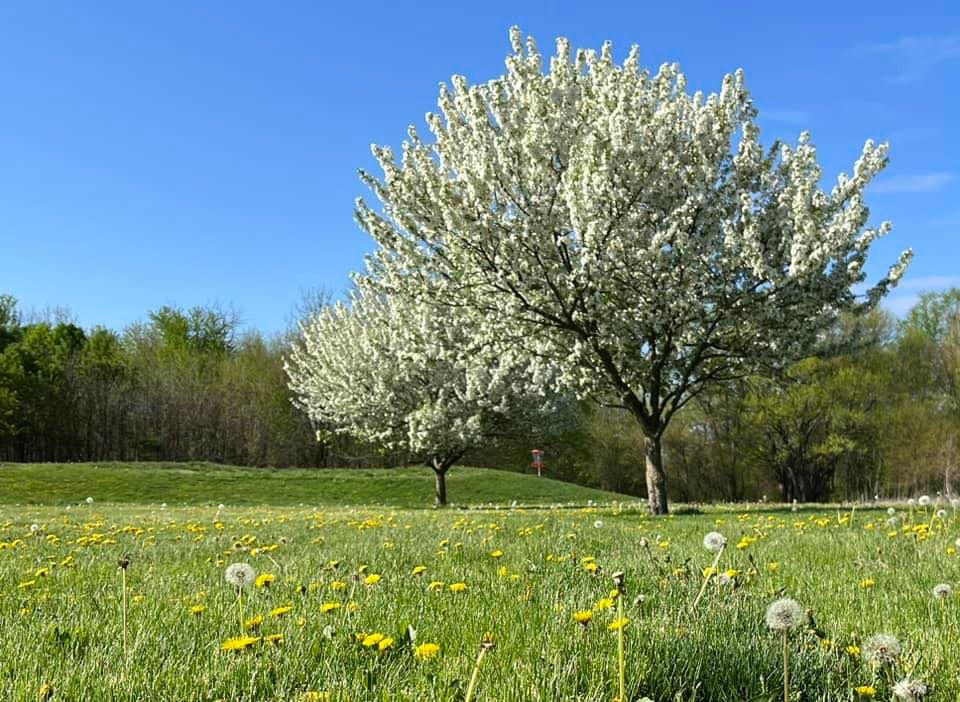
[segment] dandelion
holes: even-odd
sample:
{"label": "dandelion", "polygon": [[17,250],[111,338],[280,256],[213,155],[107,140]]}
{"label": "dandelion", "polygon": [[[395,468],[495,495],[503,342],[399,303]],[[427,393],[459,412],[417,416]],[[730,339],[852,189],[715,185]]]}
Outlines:
{"label": "dandelion", "polygon": [[947,515],[947,514],[946,510],[942,509],[938,509],[936,513],[936,517],[944,521]]}
{"label": "dandelion", "polygon": [[88,496],[85,501],[87,505],[91,505],[94,503],[94,499],[90,496]]}
{"label": "dandelion", "polygon": [[381,581],[381,574],[370,574],[365,577],[364,581],[367,586],[373,586],[377,584]]}
{"label": "dandelion", "polygon": [[593,615],[593,610],[581,610],[573,613],[573,619],[578,623],[585,627],[591,622]]}
{"label": "dandelion", "polygon": [[704,537],[703,542],[704,547],[709,551],[715,553],[719,553],[725,546],[728,540],[720,532],[708,532]]}
{"label": "dandelion", "polygon": [[252,630],[257,628],[261,625],[263,621],[263,617],[261,615],[257,615],[249,619],[244,622],[243,627],[246,630]]}
{"label": "dandelion", "polygon": [[449,588],[451,592],[456,593],[461,593],[467,590],[468,588],[467,584],[463,582],[458,582],[450,585]]}
{"label": "dandelion", "polygon": [[604,524],[602,520],[596,520],[593,524],[594,528],[599,529],[603,528]]}
{"label": "dandelion", "polygon": [[862,648],[862,652],[865,659],[870,662],[882,665],[892,665],[896,663],[901,653],[902,649],[901,645],[897,638],[888,634],[878,634],[868,638],[863,644]]}
{"label": "dandelion", "polygon": [[921,495],[918,500],[918,504],[923,507],[929,506],[931,503],[931,498],[926,495]]}
{"label": "dandelion", "polygon": [[271,612],[271,616],[275,618],[280,618],[292,611],[292,606],[280,606],[275,608]]}
{"label": "dandelion", "polygon": [[[378,645],[381,641],[385,639],[385,635],[381,633],[371,633],[373,634],[362,635],[361,643],[362,647],[371,648]],[[357,638],[361,637],[359,633]]]}
{"label": "dandelion", "polygon": [[431,643],[422,643],[424,644],[417,645],[414,650],[415,657],[420,660],[426,660],[434,658],[439,654],[440,650],[439,644]]}
{"label": "dandelion", "polygon": [[243,636],[228,639],[221,645],[221,650],[226,651],[238,651],[248,649],[255,645],[261,640],[260,637]]}
{"label": "dandelion", "polygon": [[426,567],[422,565],[416,565],[412,570],[412,575],[416,576],[420,575],[426,571]]}
{"label": "dandelion", "polygon": [[910,702],[918,702],[929,693],[928,686],[923,682],[919,680],[913,680],[908,677],[901,680],[894,685],[893,689],[893,693],[896,698]]}
{"label": "dandelion", "polygon": [[493,650],[495,645],[491,634],[486,633],[481,641],[477,659],[469,682],[465,697],[465,702],[472,702],[478,681],[481,663],[487,652]]}
{"label": "dandelion", "polygon": [[190,613],[197,617],[201,616],[206,609],[207,608],[203,605],[198,604],[190,607]]}
{"label": "dandelion", "polygon": [[621,631],[629,625],[630,621],[628,618],[622,617],[616,619],[609,623],[607,627],[609,631]]}
{"label": "dandelion", "polygon": [[887,514],[893,517],[896,513],[896,509],[892,506],[887,509]]}
{"label": "dandelion", "polygon": [[854,690],[858,697],[862,699],[870,699],[874,698],[877,692],[876,688],[870,685],[863,685],[859,686]]}
{"label": "dandelion", "polygon": [[263,588],[268,587],[275,582],[275,575],[268,573],[263,573],[256,577],[255,582],[255,586],[259,588]]}
{"label": "dandelion", "polygon": [[766,624],[771,630],[782,634],[784,669],[783,675],[784,687],[784,701],[789,702],[789,645],[788,641],[789,631],[800,625],[804,619],[803,610],[799,603],[790,598],[783,598],[773,602],[766,611]]}
{"label": "dandelion", "polygon": [[321,605],[320,608],[321,613],[328,614],[341,608],[341,604],[337,602],[326,602]]}
{"label": "dandelion", "polygon": [[243,563],[233,563],[226,568],[225,575],[226,581],[238,588],[241,589],[256,581],[256,575],[255,571],[249,564]]}
{"label": "dandelion", "polygon": [[226,568],[225,575],[225,579],[229,584],[234,585],[237,589],[237,596],[239,615],[239,620],[241,624],[241,629],[244,629],[243,606],[243,599],[242,597],[244,588],[256,580],[256,572],[249,564],[238,562],[230,565]]}
{"label": "dandelion", "polygon": [[283,642],[284,638],[284,634],[275,633],[275,634],[266,635],[265,639],[269,644],[274,645],[279,645]]}
{"label": "dandelion", "polygon": [[715,531],[705,534],[703,541],[703,545],[707,550],[716,554],[713,562],[708,571],[704,570],[704,579],[701,587],[691,607],[691,611],[696,609],[704,594],[711,576],[716,573],[719,562],[727,542],[727,539],[720,533]]}
{"label": "dandelion", "polygon": [[860,587],[863,589],[870,589],[874,587],[876,583],[874,579],[870,578],[866,578],[860,581]]}
{"label": "dandelion", "polygon": [[940,600],[944,600],[950,597],[954,593],[950,584],[942,583],[935,586],[932,590],[933,598]]}
{"label": "dandelion", "polygon": [[40,702],[45,702],[53,697],[54,691],[53,686],[47,683],[43,683],[40,687],[38,691],[38,698],[42,701]]}

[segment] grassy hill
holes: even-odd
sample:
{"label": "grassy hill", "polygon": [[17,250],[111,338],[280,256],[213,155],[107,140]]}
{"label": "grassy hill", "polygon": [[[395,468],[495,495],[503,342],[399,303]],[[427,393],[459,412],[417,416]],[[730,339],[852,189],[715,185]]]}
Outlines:
{"label": "grassy hill", "polygon": [[[91,495],[97,502],[195,504],[333,505],[378,505],[394,507],[430,507],[433,501],[433,473],[425,467],[394,469],[281,469],[247,468],[205,463],[5,464],[0,464],[0,504],[61,504],[78,503]],[[532,475],[478,468],[455,467],[448,475],[448,496],[452,505],[509,504],[514,500],[523,505],[600,502],[638,499]]]}

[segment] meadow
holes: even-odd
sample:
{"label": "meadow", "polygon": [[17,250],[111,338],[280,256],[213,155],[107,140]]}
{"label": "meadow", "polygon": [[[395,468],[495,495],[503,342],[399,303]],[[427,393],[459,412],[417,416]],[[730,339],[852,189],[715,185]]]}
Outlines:
{"label": "meadow", "polygon": [[[44,505],[42,493],[0,491],[0,688],[0,700],[270,700],[297,702],[324,700],[464,700],[481,648],[486,645],[476,684],[474,700],[611,700],[618,696],[617,621],[622,626],[627,700],[734,702],[783,699],[781,637],[765,624],[766,607],[779,598],[792,597],[805,608],[803,622],[788,636],[792,700],[891,700],[895,682],[909,675],[930,687],[925,700],[960,700],[960,600],[952,591],[935,598],[935,585],[957,586],[959,519],[950,503],[881,508],[819,507],[797,511],[742,505],[651,518],[639,502],[626,500],[560,505],[541,499],[480,509],[424,509],[301,504],[255,505],[223,486],[221,501],[204,504],[107,502],[81,491],[89,485],[78,479],[72,501],[53,490]],[[903,651],[887,666],[871,662],[865,641],[875,634],[895,635]],[[241,590],[226,580],[226,570],[234,563],[248,563],[256,573]],[[716,566],[703,538],[714,530],[727,539]],[[624,594],[618,597],[613,576],[624,573]],[[429,499],[429,475],[423,475],[423,502]]]}

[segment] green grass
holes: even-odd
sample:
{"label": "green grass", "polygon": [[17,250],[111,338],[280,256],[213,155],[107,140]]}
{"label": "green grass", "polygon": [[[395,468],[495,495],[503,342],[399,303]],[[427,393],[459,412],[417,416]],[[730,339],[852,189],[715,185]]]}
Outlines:
{"label": "green grass", "polygon": [[[205,463],[102,463],[98,464],[0,464],[0,504],[77,504],[90,495],[98,502],[154,504],[210,504],[296,506],[358,505],[400,507],[430,507],[433,502],[433,472],[424,466],[398,469],[325,469],[317,470],[242,468]],[[452,505],[510,504],[514,500],[524,505],[601,502],[638,499],[532,475],[477,468],[454,467],[447,475],[448,498]]]}
{"label": "green grass", "polygon": [[[497,645],[484,661],[476,700],[611,701],[616,683],[616,636],[606,629],[614,610],[597,607],[612,587],[611,572],[625,570],[627,699],[638,702],[644,695],[657,702],[737,702],[781,699],[781,645],[764,624],[764,610],[774,599],[788,594],[810,609],[814,619],[790,637],[794,701],[856,700],[856,686],[874,684],[878,700],[892,699],[887,674],[847,651],[877,632],[895,634],[904,645],[903,657],[889,675],[896,680],[909,672],[934,686],[929,700],[955,700],[960,689],[960,599],[934,600],[930,590],[941,581],[957,585],[958,557],[951,552],[960,524],[954,511],[920,538],[931,514],[901,512],[896,529],[885,526],[886,513],[816,513],[726,512],[658,518],[616,508],[457,511],[229,506],[225,509],[96,504],[4,507],[0,516],[0,699],[33,700],[44,683],[54,687],[53,700],[216,700],[297,702],[307,691],[330,693],[330,700],[461,701],[484,633],[491,632]],[[250,589],[245,598],[245,617],[264,617],[254,635],[283,634],[279,647],[260,641],[246,652],[222,652],[222,642],[241,633],[235,592],[223,579],[225,566],[239,560],[277,577],[270,587]],[[702,546],[703,533],[717,528],[730,539],[720,567],[737,571],[730,585],[711,584],[698,611],[689,610],[712,557]],[[119,557],[128,555],[130,655],[123,659]],[[434,660],[418,660],[404,636],[409,625],[417,629],[416,643],[436,643],[441,651]],[[358,633],[380,633],[396,640],[385,652],[364,648],[355,638]],[[586,628],[572,621],[574,611],[594,609],[593,621]],[[279,605],[293,607],[283,618],[270,615]],[[341,607],[325,615],[320,606],[329,601]],[[383,576],[374,586],[363,579],[372,572]],[[450,583],[465,582],[466,592],[451,592]],[[189,611],[194,604],[206,607],[198,617]],[[758,539],[737,549],[744,535]]]}

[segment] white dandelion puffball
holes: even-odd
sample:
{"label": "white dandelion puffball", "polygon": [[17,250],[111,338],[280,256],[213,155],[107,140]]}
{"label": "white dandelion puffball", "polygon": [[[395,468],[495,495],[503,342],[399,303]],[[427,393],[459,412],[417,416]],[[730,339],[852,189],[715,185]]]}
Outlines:
{"label": "white dandelion puffball", "polygon": [[893,692],[895,698],[909,702],[917,702],[927,695],[929,690],[926,684],[919,680],[913,680],[908,677],[901,680],[894,685]]}
{"label": "white dandelion puffball", "polygon": [[861,649],[864,659],[870,662],[881,664],[893,664],[897,662],[902,650],[902,646],[896,637],[888,634],[878,634],[868,638],[863,644]]}
{"label": "white dandelion puffball", "polygon": [[957,538],[954,543],[957,548],[960,548],[960,538]]}
{"label": "white dandelion puffball", "polygon": [[924,507],[930,505],[931,501],[930,497],[926,495],[919,496],[918,503],[919,505]]}
{"label": "white dandelion puffball", "polygon": [[894,527],[897,525],[898,521],[896,517],[891,517],[887,519],[885,523],[887,527]]}
{"label": "white dandelion puffball", "polygon": [[908,505],[910,506],[914,506],[912,505],[916,504],[916,500],[913,498],[909,498],[908,501]]}
{"label": "white dandelion puffball", "polygon": [[86,499],[86,504],[91,505],[94,503],[94,499],[92,497],[88,496]]}
{"label": "white dandelion puffball", "polygon": [[733,583],[733,579],[725,572],[721,572],[717,577],[718,583],[721,587],[730,585]]}
{"label": "white dandelion puffball", "polygon": [[221,511],[225,509],[225,505],[221,503],[221,504],[218,505],[218,511]]}
{"label": "white dandelion puffball", "polygon": [[791,598],[782,598],[772,603],[768,608],[766,612],[766,621],[767,625],[771,630],[785,632],[797,627],[803,622],[804,617],[804,613],[800,604]]}
{"label": "white dandelion puffball", "polygon": [[942,509],[938,509],[936,513],[937,518],[938,518],[942,520],[946,518],[947,514],[946,510]]}
{"label": "white dandelion puffball", "polygon": [[942,583],[935,586],[932,590],[933,597],[936,599],[948,599],[953,593],[952,586],[946,583]]}
{"label": "white dandelion puffball", "polygon": [[31,524],[30,529],[31,533],[37,533],[40,529],[40,528],[39,524],[35,523]]}
{"label": "white dandelion puffball", "polygon": [[727,542],[727,539],[720,532],[708,532],[704,537],[703,542],[704,547],[709,551],[716,553],[723,549]]}
{"label": "white dandelion puffball", "polygon": [[604,524],[602,520],[596,520],[593,524],[594,528],[598,529],[603,528]]}
{"label": "white dandelion puffball", "polygon": [[892,516],[896,514],[896,509],[893,507],[889,507],[887,510],[888,515]]}
{"label": "white dandelion puffball", "polygon": [[256,578],[256,573],[252,566],[246,563],[233,563],[227,567],[225,574],[225,578],[227,582],[239,588],[242,588],[254,582]]}

